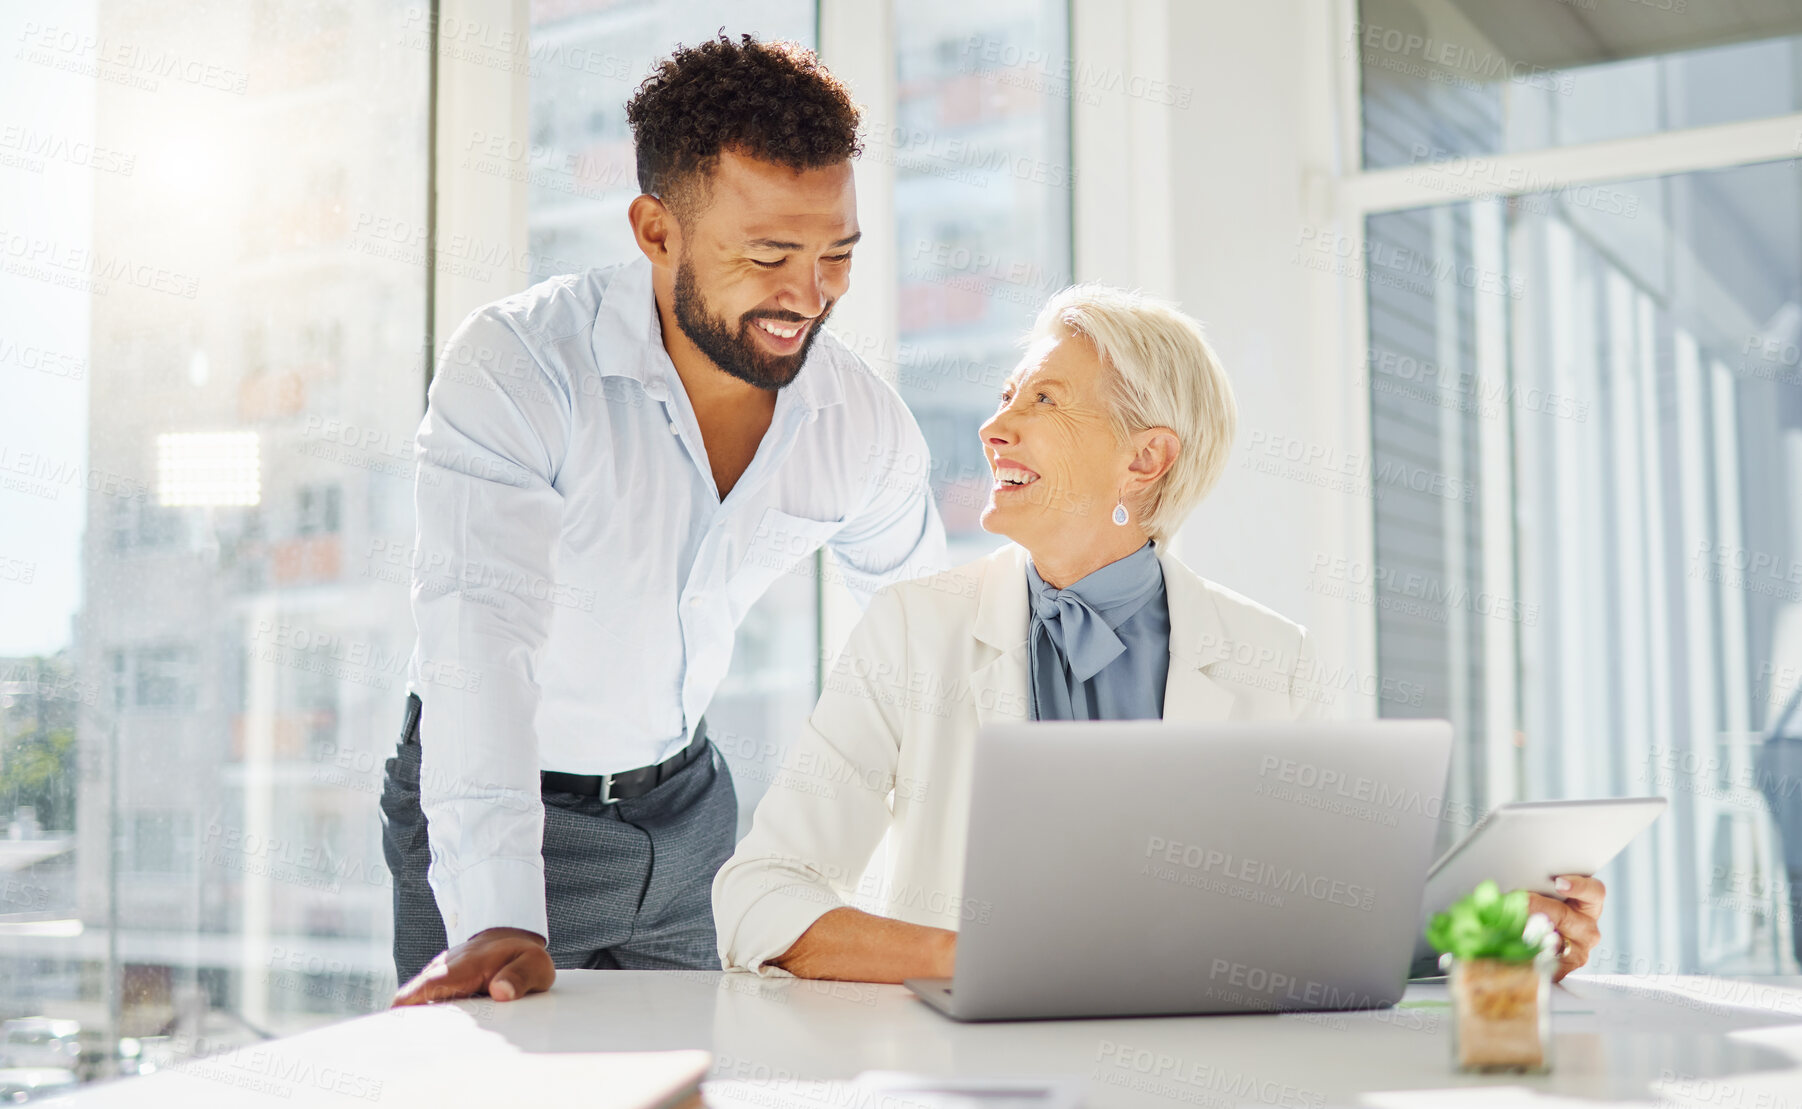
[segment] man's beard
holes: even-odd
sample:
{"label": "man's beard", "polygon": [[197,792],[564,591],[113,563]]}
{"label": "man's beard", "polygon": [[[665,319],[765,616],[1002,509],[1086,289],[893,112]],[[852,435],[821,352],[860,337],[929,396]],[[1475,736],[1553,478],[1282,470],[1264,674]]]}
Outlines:
{"label": "man's beard", "polygon": [[766,319],[781,323],[807,323],[808,317],[785,311],[754,311],[741,316],[735,333],[727,321],[709,311],[687,258],[678,264],[674,290],[674,314],[681,331],[726,374],[769,392],[778,390],[794,381],[836,300],[827,302],[819,316],[812,321],[800,349],[792,355],[774,355],[760,348],[751,332],[753,319]]}

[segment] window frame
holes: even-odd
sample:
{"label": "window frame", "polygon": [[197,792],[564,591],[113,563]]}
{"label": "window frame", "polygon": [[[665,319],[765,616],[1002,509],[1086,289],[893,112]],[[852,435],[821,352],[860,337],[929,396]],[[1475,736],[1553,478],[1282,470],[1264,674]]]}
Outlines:
{"label": "window frame", "polygon": [[[1356,52],[1336,48],[1355,39],[1360,0],[1333,0],[1330,40],[1338,164],[1347,168],[1334,179],[1332,206],[1338,230],[1358,257],[1366,248],[1366,220],[1370,215],[1543,192],[1548,180],[1570,187],[1628,181],[1792,159],[1802,153],[1802,112],[1590,143],[1480,156],[1491,168],[1484,174],[1487,182],[1500,182],[1453,197],[1429,184],[1433,173],[1465,165],[1469,159],[1446,159],[1376,170],[1363,166],[1362,68]],[[1349,380],[1362,372],[1369,346],[1369,311],[1363,283],[1347,283],[1342,342],[1338,373]],[[1484,533],[1512,535],[1512,493],[1507,501],[1484,501]],[[1374,519],[1344,536],[1347,553],[1369,565],[1375,558]],[[1356,641],[1360,664],[1377,673],[1376,620],[1370,612]],[[1358,443],[1374,448],[1367,393],[1362,404],[1350,405]],[[1518,782],[1510,764],[1504,777],[1490,780]],[[1496,458],[1486,451],[1486,462],[1507,461],[1507,455]]]}
{"label": "window frame", "polygon": [[[1450,158],[1376,170],[1363,167],[1362,67],[1357,51],[1336,48],[1355,39],[1360,0],[1334,0],[1332,65],[1336,114],[1336,160],[1345,170],[1333,180],[1334,225],[1354,257],[1364,257],[1368,216],[1489,201],[1546,192],[1548,181],[1565,188],[1644,180],[1793,160],[1802,154],[1802,112],[1581,144],[1472,156],[1486,164],[1482,187],[1453,195],[1430,184],[1437,174],[1467,168],[1472,158]],[[1519,690],[1525,678],[1518,626],[1509,621],[1488,621],[1485,650],[1490,658],[1512,659],[1512,667],[1490,667],[1486,748],[1482,753],[1487,796],[1467,799],[1483,808],[1524,797]],[[1482,534],[1491,537],[1482,570],[1486,580],[1516,581],[1515,456],[1513,442],[1479,443]],[[1368,282],[1344,282],[1342,351],[1334,361],[1342,380],[1358,380],[1365,372],[1370,342]],[[1644,850],[1634,855],[1630,880],[1640,889],[1654,889],[1660,915],[1675,920],[1677,890],[1654,882],[1651,857]],[[1380,677],[1375,605],[1357,615],[1360,634],[1352,641],[1360,664]],[[1375,566],[1375,497],[1364,521],[1342,537],[1349,556]],[[1346,407],[1358,429],[1355,439],[1374,455],[1373,396],[1368,386]],[[1658,859],[1679,856],[1678,839],[1695,831],[1676,820],[1663,820],[1650,831]],[[1656,956],[1677,966],[1686,961],[1673,928],[1656,940]],[[1465,783],[1454,779],[1450,791],[1464,800]],[[1781,927],[1776,957],[1784,959]],[[1759,853],[1771,858],[1768,842]]]}

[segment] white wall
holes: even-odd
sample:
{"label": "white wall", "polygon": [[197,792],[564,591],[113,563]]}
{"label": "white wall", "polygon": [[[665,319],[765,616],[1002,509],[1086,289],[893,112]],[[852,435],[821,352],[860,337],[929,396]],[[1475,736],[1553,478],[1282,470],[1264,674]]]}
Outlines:
{"label": "white wall", "polygon": [[[1299,263],[1323,252],[1296,248],[1304,234],[1356,244],[1357,224],[1336,222],[1336,172],[1357,114],[1341,93],[1350,29],[1350,5],[1313,0],[1126,0],[1075,0],[1073,39],[1082,89],[1075,102],[1077,278],[1136,286],[1172,299],[1204,322],[1237,391],[1241,426],[1228,474],[1182,530],[1176,549],[1199,572],[1311,627],[1322,666],[1356,671],[1328,711],[1352,717],[1374,716],[1374,698],[1358,694],[1374,682],[1374,617],[1369,605],[1324,596],[1308,588],[1319,559],[1370,559],[1369,494],[1334,492],[1317,481],[1367,489],[1368,413],[1351,298],[1364,295],[1357,270],[1324,274]],[[1272,447],[1315,460],[1298,463],[1267,453]],[[1261,461],[1281,471],[1273,475],[1251,467]]]}

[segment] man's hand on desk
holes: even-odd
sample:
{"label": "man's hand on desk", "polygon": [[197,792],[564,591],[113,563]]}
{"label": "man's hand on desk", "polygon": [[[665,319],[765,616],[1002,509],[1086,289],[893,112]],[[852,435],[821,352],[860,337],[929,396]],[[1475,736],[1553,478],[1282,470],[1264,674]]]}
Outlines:
{"label": "man's hand on desk", "polygon": [[1529,894],[1529,911],[1546,915],[1566,943],[1553,981],[1559,981],[1572,971],[1585,965],[1591,951],[1600,939],[1599,921],[1606,893],[1604,884],[1595,878],[1576,875],[1565,875],[1555,879],[1563,900],[1534,893]]}
{"label": "man's hand on desk", "polygon": [[485,992],[497,1001],[508,1001],[551,988],[556,972],[544,939],[533,932],[511,928],[490,928],[440,954],[396,993],[390,1007],[424,1004],[473,996]]}

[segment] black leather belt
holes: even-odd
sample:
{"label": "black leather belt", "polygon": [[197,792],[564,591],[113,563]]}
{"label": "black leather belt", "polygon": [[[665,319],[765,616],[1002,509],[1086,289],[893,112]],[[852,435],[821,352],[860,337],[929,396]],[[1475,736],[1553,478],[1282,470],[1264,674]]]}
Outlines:
{"label": "black leather belt", "polygon": [[697,724],[690,743],[684,750],[661,763],[617,773],[602,775],[579,775],[553,771],[541,771],[541,790],[597,797],[604,803],[633,799],[648,793],[686,767],[707,749],[706,725],[704,719]]}
{"label": "black leather belt", "polygon": [[[707,749],[707,730],[704,717],[696,726],[690,743],[680,752],[661,763],[607,775],[581,775],[552,771],[541,771],[541,790],[597,797],[604,803],[633,799],[648,793],[688,766]],[[401,743],[417,744],[422,704],[417,694],[409,694]]]}

